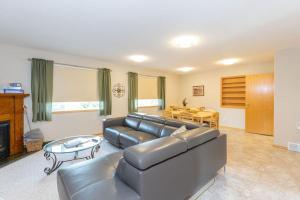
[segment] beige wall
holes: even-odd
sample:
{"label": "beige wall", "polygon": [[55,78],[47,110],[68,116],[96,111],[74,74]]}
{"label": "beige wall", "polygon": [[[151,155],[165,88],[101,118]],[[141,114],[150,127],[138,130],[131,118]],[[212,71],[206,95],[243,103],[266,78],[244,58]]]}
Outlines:
{"label": "beige wall", "polygon": [[288,49],[277,52],[275,59],[275,135],[274,139],[275,144],[282,146],[287,146],[288,142],[300,143],[300,131],[296,125],[300,120],[300,47],[296,48]]}
{"label": "beige wall", "polygon": [[[30,69],[31,71],[30,62],[26,59],[35,57],[54,60],[60,63],[65,63],[93,67],[106,67],[111,69],[112,84],[121,83],[125,85],[126,93],[124,97],[120,98],[112,97],[112,116],[121,116],[127,114],[127,72],[130,71],[136,72],[144,74],[166,76],[166,99],[167,105],[178,104],[178,91],[176,85],[178,81],[178,76],[162,72],[155,70],[155,71],[138,67],[116,65],[89,58],[40,50],[36,49],[19,47],[6,45],[0,45],[0,58],[1,62],[0,71],[0,87],[10,82],[21,82],[26,92],[30,94]],[[53,114],[53,122],[48,122],[32,123],[33,128],[39,127],[45,135],[46,140],[61,138],[73,135],[98,133],[102,131],[102,125],[101,121],[104,117],[99,117],[97,111],[92,112],[79,112],[60,114]],[[25,103],[29,108],[29,114],[31,117],[31,98],[26,98]],[[158,113],[157,109],[146,109],[146,111],[154,114]],[[25,131],[28,131],[28,127],[25,122]],[[143,108],[139,111],[143,112]]]}
{"label": "beige wall", "polygon": [[[249,65],[231,66],[203,72],[199,73],[193,73],[189,75],[184,75],[180,77],[180,103],[185,97],[187,98],[188,106],[204,106],[208,108],[217,109],[220,113],[220,125],[244,129],[245,127],[245,113],[244,109],[220,108],[220,83],[221,77],[227,76],[242,75],[252,74],[269,73],[273,72],[273,63],[260,63],[262,64]],[[192,86],[196,85],[205,85],[205,96],[192,97]]]}

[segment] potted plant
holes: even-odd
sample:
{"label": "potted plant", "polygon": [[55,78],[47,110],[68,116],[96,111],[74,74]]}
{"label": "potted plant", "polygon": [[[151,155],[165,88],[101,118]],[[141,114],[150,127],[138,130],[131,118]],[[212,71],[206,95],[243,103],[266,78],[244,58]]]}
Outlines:
{"label": "potted plant", "polygon": [[188,103],[187,102],[186,98],[184,98],[184,100],[182,102],[183,106],[186,107]]}

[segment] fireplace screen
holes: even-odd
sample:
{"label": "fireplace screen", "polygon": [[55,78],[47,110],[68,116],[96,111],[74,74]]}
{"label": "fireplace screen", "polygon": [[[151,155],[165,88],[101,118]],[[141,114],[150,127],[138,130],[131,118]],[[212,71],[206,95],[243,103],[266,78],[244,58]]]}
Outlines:
{"label": "fireplace screen", "polygon": [[9,126],[9,122],[5,121],[7,122],[0,122],[0,159],[1,159],[5,158],[9,156],[9,134],[10,130]]}

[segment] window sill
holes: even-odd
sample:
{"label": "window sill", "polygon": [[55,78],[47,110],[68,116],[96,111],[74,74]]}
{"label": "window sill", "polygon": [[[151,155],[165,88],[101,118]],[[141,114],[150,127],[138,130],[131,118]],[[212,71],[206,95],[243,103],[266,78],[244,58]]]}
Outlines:
{"label": "window sill", "polygon": [[159,108],[161,106],[140,106],[137,108]]}
{"label": "window sill", "polygon": [[99,111],[99,109],[94,109],[90,110],[77,110],[63,111],[57,111],[51,113],[53,114],[62,114],[73,113],[88,112],[92,112]]}

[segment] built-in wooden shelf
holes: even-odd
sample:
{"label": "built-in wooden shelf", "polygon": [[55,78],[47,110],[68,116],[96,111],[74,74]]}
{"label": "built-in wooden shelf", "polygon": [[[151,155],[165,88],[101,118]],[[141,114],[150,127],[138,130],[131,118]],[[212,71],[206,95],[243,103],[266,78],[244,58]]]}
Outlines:
{"label": "built-in wooden shelf", "polygon": [[246,90],[246,77],[244,76],[233,76],[229,77],[222,77],[221,80],[221,105],[222,107],[231,108],[244,108],[245,106],[245,100],[246,94],[245,96]]}

